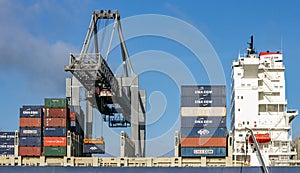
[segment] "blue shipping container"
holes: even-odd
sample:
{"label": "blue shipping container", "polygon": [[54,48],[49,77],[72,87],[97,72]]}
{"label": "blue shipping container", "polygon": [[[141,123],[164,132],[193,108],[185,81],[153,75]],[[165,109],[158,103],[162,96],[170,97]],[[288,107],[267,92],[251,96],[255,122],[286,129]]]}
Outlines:
{"label": "blue shipping container", "polygon": [[226,86],[224,85],[183,85],[185,86],[181,86],[181,96],[195,96],[208,97],[215,96],[213,97],[225,96],[226,98]]}
{"label": "blue shipping container", "polygon": [[19,140],[19,146],[42,146],[42,142],[41,137],[20,137]]}
{"label": "blue shipping container", "polygon": [[0,144],[4,144],[5,143],[10,144],[14,144],[14,138],[0,138]]}
{"label": "blue shipping container", "polygon": [[42,108],[36,107],[29,107],[29,106],[24,108],[20,108],[20,117],[23,118],[37,118],[42,117],[42,112],[43,114]]}
{"label": "blue shipping container", "polygon": [[14,155],[14,151],[5,151],[1,152],[0,150],[0,156],[13,156]]}
{"label": "blue shipping container", "polygon": [[0,132],[0,139],[13,138],[15,137],[15,132]]}
{"label": "blue shipping container", "polygon": [[226,107],[226,97],[207,97],[189,96],[182,96],[181,99],[181,107]]}
{"label": "blue shipping container", "polygon": [[227,151],[225,147],[219,148],[215,147],[209,148],[192,148],[182,147],[181,150],[181,156],[184,157],[216,157],[226,157],[226,155]]}
{"label": "blue shipping container", "polygon": [[0,148],[0,152],[9,151],[14,151],[14,147],[10,147],[6,148]]}
{"label": "blue shipping container", "polygon": [[14,148],[14,144],[1,144],[0,147],[0,149],[3,149],[1,150],[5,149]]}
{"label": "blue shipping container", "polygon": [[105,144],[84,144],[83,151],[83,153],[90,154],[104,154],[105,152]]}
{"label": "blue shipping container", "polygon": [[201,116],[197,117],[181,117],[181,127],[189,127],[212,128],[226,128],[226,117],[222,116],[222,117],[217,116],[211,117],[204,116]]}
{"label": "blue shipping container", "polygon": [[188,137],[226,137],[227,135],[227,129],[225,128],[195,128],[183,127],[185,128],[181,128],[181,137],[185,138]]}
{"label": "blue shipping container", "polygon": [[49,128],[44,128],[44,136],[49,137],[65,137],[67,134],[67,129],[65,128],[47,127]]}
{"label": "blue shipping container", "polygon": [[20,128],[20,133],[19,133],[21,137],[31,136],[35,137],[33,136],[37,137],[42,136],[41,132],[41,128],[29,127],[23,127],[25,128]]}

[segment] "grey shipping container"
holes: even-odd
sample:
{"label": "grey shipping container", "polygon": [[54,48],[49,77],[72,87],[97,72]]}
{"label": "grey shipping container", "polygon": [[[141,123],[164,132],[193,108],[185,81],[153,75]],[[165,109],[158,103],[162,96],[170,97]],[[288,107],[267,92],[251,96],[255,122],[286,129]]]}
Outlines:
{"label": "grey shipping container", "polygon": [[215,116],[213,117],[202,116],[198,117],[181,117],[181,127],[197,127],[204,128],[202,127],[211,128],[226,128],[226,117],[219,117]]}
{"label": "grey shipping container", "polygon": [[221,96],[226,97],[226,86],[224,85],[197,85],[195,86],[189,85],[185,86],[181,86],[181,96],[194,96],[209,97],[213,96],[213,97],[217,96],[217,97]]}
{"label": "grey shipping container", "polygon": [[181,136],[182,138],[191,137],[226,137],[228,133],[226,128],[200,128],[194,127],[196,128],[183,127],[185,128],[181,128]]}
{"label": "grey shipping container", "polygon": [[181,107],[226,107],[226,97],[207,97],[189,96],[183,96],[185,97],[181,97]]}
{"label": "grey shipping container", "polygon": [[64,128],[56,127],[58,128],[54,127],[47,127],[49,128],[44,128],[44,136],[51,137],[65,137],[66,135],[67,130],[68,129]]}
{"label": "grey shipping container", "polygon": [[42,132],[41,128],[35,127],[20,127],[20,131],[19,133],[21,137],[30,137],[28,136],[37,137],[42,136],[42,135],[41,131]]}
{"label": "grey shipping container", "polygon": [[41,137],[20,137],[19,140],[19,146],[41,146],[42,144]]}
{"label": "grey shipping container", "polygon": [[105,152],[105,144],[84,144],[83,151],[83,153],[90,154],[104,154]]}
{"label": "grey shipping container", "polygon": [[182,147],[181,150],[181,156],[184,157],[226,157],[226,155],[227,151],[225,147],[220,147],[204,148]]}

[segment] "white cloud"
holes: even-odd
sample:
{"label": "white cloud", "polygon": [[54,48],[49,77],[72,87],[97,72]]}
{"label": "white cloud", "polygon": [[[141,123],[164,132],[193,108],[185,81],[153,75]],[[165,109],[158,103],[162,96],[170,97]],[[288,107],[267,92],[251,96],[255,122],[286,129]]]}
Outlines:
{"label": "white cloud", "polygon": [[[28,82],[32,86],[36,89],[38,88],[46,91],[50,89],[50,92],[60,92],[64,91],[64,81],[67,74],[64,70],[64,65],[68,64],[69,51],[75,50],[73,46],[67,43],[58,40],[51,43],[45,38],[38,37],[26,30],[27,28],[24,24],[23,20],[27,21],[27,17],[32,17],[36,14],[38,14],[41,8],[39,4],[34,4],[28,7],[21,6],[20,4],[16,5],[12,5],[13,2],[7,1],[0,1],[0,39],[0,73],[5,73],[6,70],[14,70],[21,74]],[[43,29],[42,27],[35,29]]]}

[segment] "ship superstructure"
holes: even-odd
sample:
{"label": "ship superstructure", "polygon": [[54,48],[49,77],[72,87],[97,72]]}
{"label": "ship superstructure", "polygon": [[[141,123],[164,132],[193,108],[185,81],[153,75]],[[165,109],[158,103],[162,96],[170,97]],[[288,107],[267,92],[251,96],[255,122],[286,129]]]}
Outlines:
{"label": "ship superstructure", "polygon": [[283,56],[281,52],[269,52],[269,51],[257,53],[254,49],[253,42],[253,36],[251,36],[251,41],[247,50],[247,55],[239,55],[238,60],[232,62],[231,89],[231,124],[234,140],[233,159],[235,160],[234,164],[241,163],[246,163],[254,166],[260,163],[255,153],[257,149],[253,146],[253,140],[249,136],[247,128],[253,129],[256,138],[259,144],[259,150],[262,151],[264,158],[269,165],[278,162],[290,160],[297,153],[291,148],[292,138],[290,133],[292,120],[297,116],[298,110],[288,110],[287,105],[285,79],[285,68],[283,62]]}

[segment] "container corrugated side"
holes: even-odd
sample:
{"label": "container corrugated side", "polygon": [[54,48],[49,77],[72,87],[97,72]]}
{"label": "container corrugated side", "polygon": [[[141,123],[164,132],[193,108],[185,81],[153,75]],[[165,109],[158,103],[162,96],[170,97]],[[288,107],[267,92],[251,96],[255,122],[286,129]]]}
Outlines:
{"label": "container corrugated side", "polygon": [[26,136],[33,136],[37,137],[42,136],[42,131],[40,127],[20,127],[19,134],[21,137]]}
{"label": "container corrugated side", "polygon": [[0,133],[0,138],[14,138],[15,134],[15,132],[7,132],[3,131],[1,132]]}
{"label": "container corrugated side", "polygon": [[44,121],[44,127],[67,127],[67,119],[65,118],[45,118]]}
{"label": "container corrugated side", "polygon": [[50,118],[67,118],[68,112],[67,108],[46,108],[45,107],[44,112],[45,117]]}
{"label": "container corrugated side", "polygon": [[38,118],[42,117],[43,113],[42,109],[38,107],[29,107],[23,108],[25,107],[21,108],[20,109],[20,117],[23,118]]}
{"label": "container corrugated side", "polygon": [[67,148],[65,147],[44,147],[44,156],[66,156],[67,152]]}
{"label": "container corrugated side", "polygon": [[83,149],[83,153],[90,154],[104,154],[105,152],[105,143],[101,144],[84,144]]}
{"label": "container corrugated side", "polygon": [[5,144],[12,144],[13,146],[14,142],[14,138],[0,138],[0,145]]}
{"label": "container corrugated side", "polygon": [[203,138],[191,137],[189,138],[181,138],[181,147],[226,147],[227,145],[227,138],[225,137],[213,137]]}
{"label": "container corrugated side", "polygon": [[181,137],[185,138],[186,137],[225,137],[229,134],[228,133],[226,128],[194,128],[185,127],[181,128]]}
{"label": "container corrugated side", "polygon": [[226,97],[206,97],[188,96],[184,96],[182,97],[181,98],[181,107],[226,107]]}
{"label": "container corrugated side", "polygon": [[189,116],[226,116],[226,107],[181,107],[180,110],[180,114],[182,117]]}
{"label": "container corrugated side", "polygon": [[54,147],[58,146],[62,146],[65,147],[67,144],[67,138],[65,137],[44,137],[43,140],[45,148],[47,146],[56,146]]}
{"label": "container corrugated side", "polygon": [[14,144],[8,143],[4,143],[0,144],[0,149],[4,150],[7,149],[14,148]]}
{"label": "container corrugated side", "polygon": [[47,137],[66,137],[67,133],[67,129],[66,128],[56,127],[45,127],[44,130],[44,136]]}
{"label": "container corrugated side", "polygon": [[41,156],[41,148],[40,146],[34,147],[19,146],[19,150],[18,152],[19,156]]}
{"label": "container corrugated side", "polygon": [[225,147],[214,147],[206,148],[196,147],[192,147],[186,148],[188,147],[182,147],[181,150],[181,156],[184,157],[226,157],[226,155],[227,151]]}
{"label": "container corrugated side", "polygon": [[67,107],[67,103],[68,103],[66,98],[45,98],[44,100],[44,104],[45,108],[65,108]]}
{"label": "container corrugated side", "polygon": [[199,117],[181,117],[181,127],[197,127],[204,128],[202,127],[211,128],[226,128],[226,117],[222,116],[223,117],[212,116],[214,117],[201,116]]}
{"label": "container corrugated side", "polygon": [[20,118],[20,127],[39,127],[41,128],[42,123],[42,119],[40,118]]}
{"label": "container corrugated side", "polygon": [[225,96],[226,98],[226,86],[224,85],[187,85],[189,86],[183,85],[185,86],[181,86],[181,96],[199,96],[203,97],[218,96]]}
{"label": "container corrugated side", "polygon": [[42,137],[20,137],[19,140],[19,146],[42,146]]}

